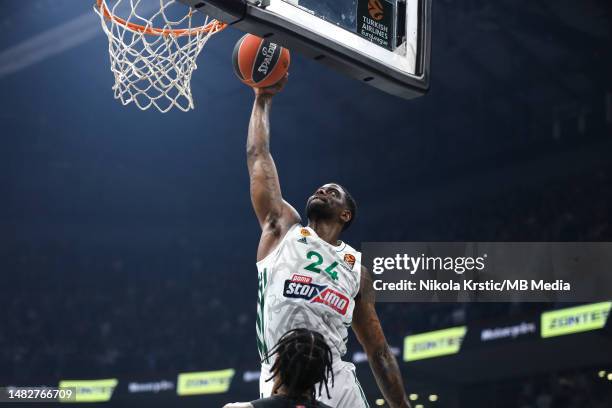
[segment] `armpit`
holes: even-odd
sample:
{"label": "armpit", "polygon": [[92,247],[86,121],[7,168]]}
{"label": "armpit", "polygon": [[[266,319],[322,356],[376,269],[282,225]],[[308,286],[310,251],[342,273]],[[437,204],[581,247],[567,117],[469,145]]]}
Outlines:
{"label": "armpit", "polygon": [[361,267],[361,276],[360,289],[358,294],[354,299],[362,301],[366,303],[375,303],[375,293],[373,289],[372,282],[372,277],[368,269],[362,266]]}

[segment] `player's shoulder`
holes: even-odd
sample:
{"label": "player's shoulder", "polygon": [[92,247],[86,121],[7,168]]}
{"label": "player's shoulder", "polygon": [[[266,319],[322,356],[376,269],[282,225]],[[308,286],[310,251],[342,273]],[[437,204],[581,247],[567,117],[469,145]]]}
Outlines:
{"label": "player's shoulder", "polygon": [[224,407],[222,408],[253,408],[253,406],[251,403],[247,402],[242,402],[240,403],[231,403],[224,405]]}
{"label": "player's shoulder", "polygon": [[337,245],[336,250],[338,253],[345,254],[352,254],[352,255],[360,258],[361,256],[361,252],[356,249],[347,242],[343,240],[339,240]]}
{"label": "player's shoulder", "polygon": [[337,253],[353,272],[360,274],[361,272],[361,252],[357,250],[350,245],[344,241],[341,241],[340,248],[336,249]]}
{"label": "player's shoulder", "polygon": [[302,225],[302,223],[298,221],[299,222],[294,222],[289,225],[286,227],[286,231],[284,234],[281,238],[280,242],[281,242],[285,239],[291,235],[298,235],[302,236],[310,234],[309,233],[306,228]]}

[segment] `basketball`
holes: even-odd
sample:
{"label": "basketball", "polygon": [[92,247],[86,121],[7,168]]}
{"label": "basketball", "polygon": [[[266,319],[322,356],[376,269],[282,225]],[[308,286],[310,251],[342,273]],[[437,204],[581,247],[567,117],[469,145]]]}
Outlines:
{"label": "basketball", "polygon": [[245,34],[236,44],[233,51],[233,64],[234,70],[239,79],[246,84],[252,87],[262,88],[272,86],[285,76],[288,70],[290,63],[290,54],[287,49],[277,44],[251,34]]}

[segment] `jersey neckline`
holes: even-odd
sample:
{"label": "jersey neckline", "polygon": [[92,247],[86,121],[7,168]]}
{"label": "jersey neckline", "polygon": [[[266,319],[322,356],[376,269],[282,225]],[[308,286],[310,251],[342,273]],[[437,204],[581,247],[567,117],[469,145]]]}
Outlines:
{"label": "jersey neckline", "polygon": [[341,240],[337,240],[338,244],[339,245],[334,245],[329,243],[321,238],[316,232],[314,229],[308,226],[302,226],[327,245],[333,248],[336,252],[340,252],[345,249],[347,244],[343,241]]}

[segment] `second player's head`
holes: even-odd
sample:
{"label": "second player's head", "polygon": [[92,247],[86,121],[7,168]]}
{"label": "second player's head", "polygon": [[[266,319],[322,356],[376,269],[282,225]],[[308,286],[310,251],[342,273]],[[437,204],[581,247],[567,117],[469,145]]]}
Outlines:
{"label": "second player's head", "polygon": [[277,356],[271,370],[272,377],[268,380],[275,379],[275,391],[282,391],[291,398],[309,397],[311,401],[315,399],[316,384],[319,384],[319,396],[324,385],[329,398],[328,380],[333,385],[333,355],[323,336],[317,332],[303,328],[289,331],[283,335],[274,348],[268,353],[267,357]]}
{"label": "second player's head", "polygon": [[343,226],[343,230],[347,229],[355,218],[356,212],[356,202],[346,188],[336,183],[328,183],[318,188],[312,196],[307,200],[306,209],[306,215],[309,221],[326,220],[336,221]]}

